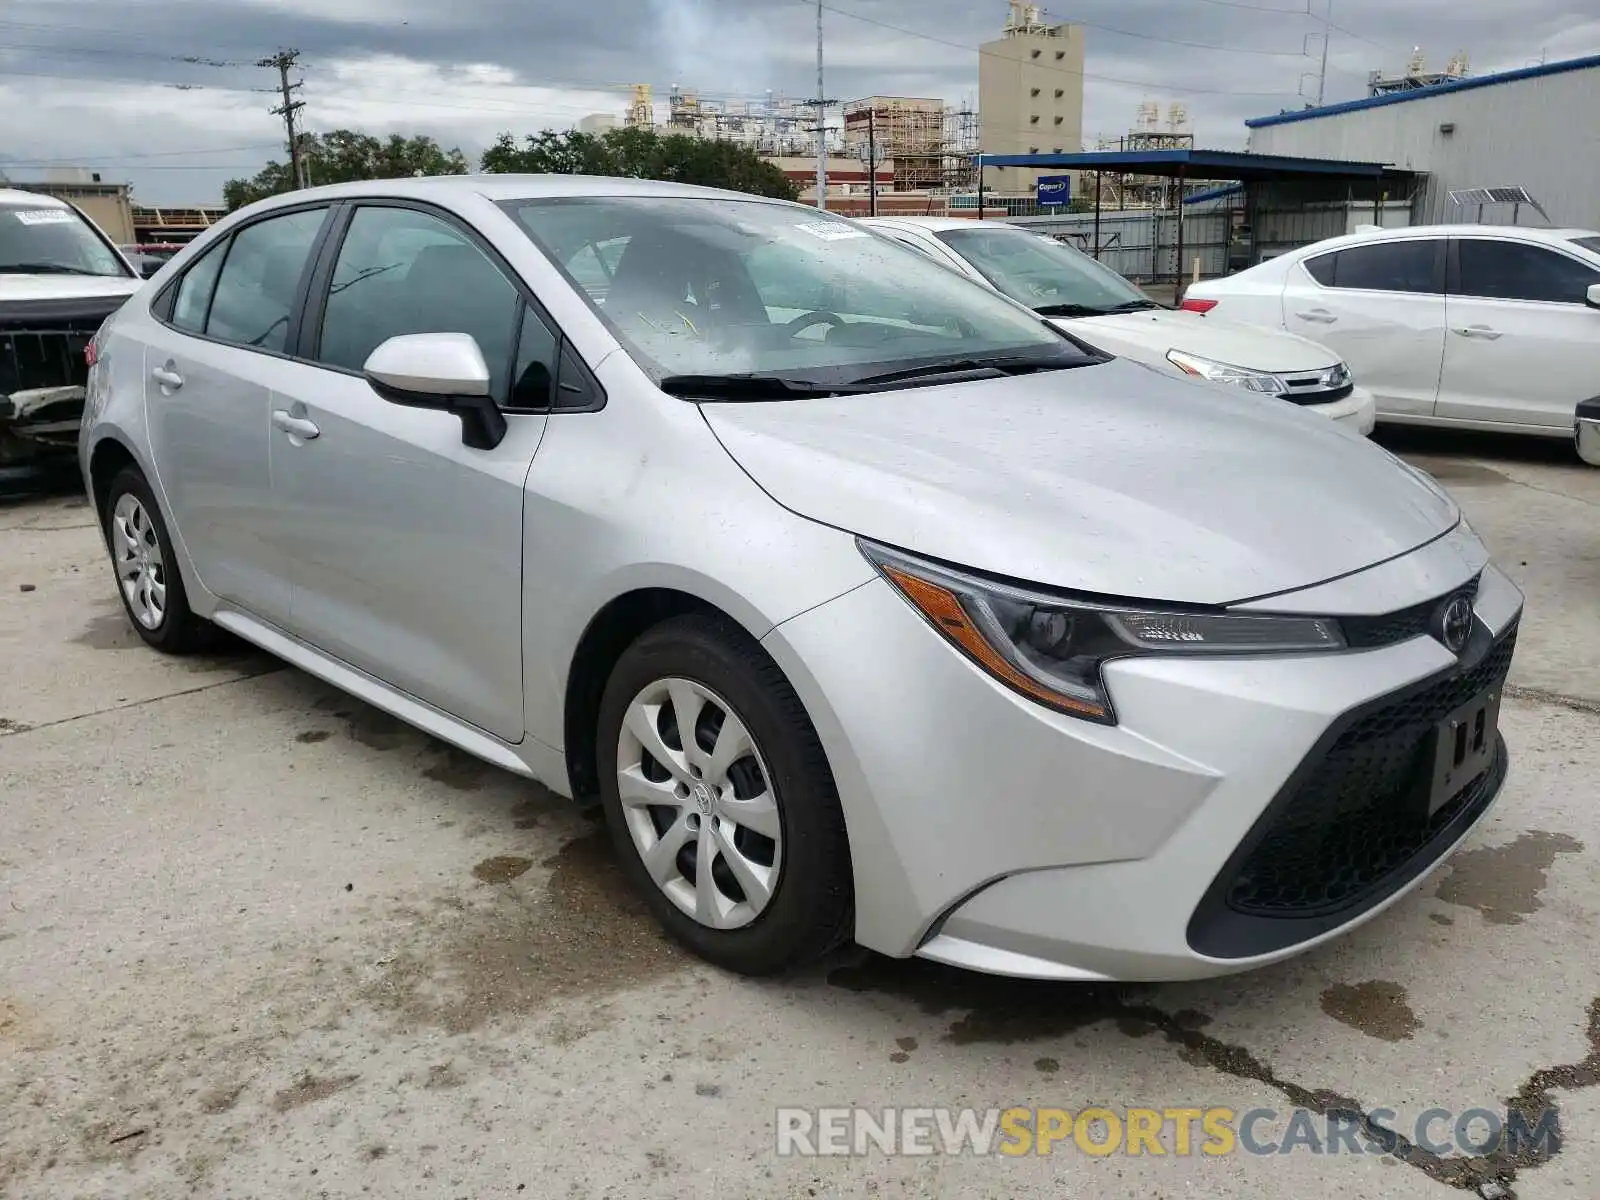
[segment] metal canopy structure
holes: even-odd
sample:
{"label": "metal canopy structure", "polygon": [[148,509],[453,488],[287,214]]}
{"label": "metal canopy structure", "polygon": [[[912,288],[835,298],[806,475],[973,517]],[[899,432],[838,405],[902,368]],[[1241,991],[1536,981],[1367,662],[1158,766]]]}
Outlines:
{"label": "metal canopy structure", "polygon": [[1105,151],[1053,154],[979,155],[983,167],[1057,168],[1195,179],[1249,182],[1282,182],[1290,180],[1374,180],[1384,177],[1408,174],[1383,163],[1308,158],[1229,151],[1188,149],[1138,151]]}
{"label": "metal canopy structure", "polygon": [[[1238,182],[1249,196],[1256,185],[1291,183],[1383,184],[1412,179],[1413,173],[1384,163],[1257,154],[1233,151],[1180,148],[1166,149],[996,155],[978,153],[979,213],[984,211],[983,167],[1015,167],[1035,169],[1063,169],[1095,173],[1095,255],[1099,254],[1101,211],[1101,178],[1105,173],[1175,178],[1177,209],[1181,214],[1184,182],[1190,180]],[[1177,296],[1182,295],[1183,221],[1177,222]]]}

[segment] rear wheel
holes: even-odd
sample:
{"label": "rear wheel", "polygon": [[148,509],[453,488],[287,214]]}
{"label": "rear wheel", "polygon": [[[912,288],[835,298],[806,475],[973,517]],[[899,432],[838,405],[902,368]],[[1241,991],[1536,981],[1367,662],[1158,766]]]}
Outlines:
{"label": "rear wheel", "polygon": [[602,799],[611,833],[628,875],[667,930],[710,962],[744,974],[769,974],[819,957],[847,936],[852,908],[849,852],[836,789],[817,735],[789,683],[753,638],[725,619],[696,614],[673,619],[649,631],[621,656],[602,699],[599,734]]}
{"label": "rear wheel", "polygon": [[120,597],[134,630],[149,645],[164,652],[178,654],[204,649],[210,643],[213,626],[191,612],[172,545],[148,482],[136,467],[126,467],[114,477],[107,491],[103,518]]}

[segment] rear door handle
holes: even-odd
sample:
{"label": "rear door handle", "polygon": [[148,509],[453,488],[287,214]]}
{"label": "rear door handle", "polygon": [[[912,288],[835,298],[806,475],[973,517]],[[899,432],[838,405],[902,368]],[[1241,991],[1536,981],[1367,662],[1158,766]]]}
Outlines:
{"label": "rear door handle", "polygon": [[1475,325],[1466,327],[1458,328],[1454,330],[1459,336],[1489,340],[1494,340],[1500,337],[1501,333],[1491,327],[1483,325]]}
{"label": "rear door handle", "polygon": [[164,388],[175,389],[182,387],[184,381],[182,376],[170,367],[159,366],[152,369],[151,377]]}
{"label": "rear door handle", "polygon": [[273,410],[272,415],[272,423],[279,430],[303,440],[313,440],[321,434],[318,426],[309,419],[295,416],[286,410]]}
{"label": "rear door handle", "polygon": [[1339,318],[1323,309],[1315,309],[1309,311],[1296,313],[1297,318],[1310,322],[1326,324],[1335,323]]}

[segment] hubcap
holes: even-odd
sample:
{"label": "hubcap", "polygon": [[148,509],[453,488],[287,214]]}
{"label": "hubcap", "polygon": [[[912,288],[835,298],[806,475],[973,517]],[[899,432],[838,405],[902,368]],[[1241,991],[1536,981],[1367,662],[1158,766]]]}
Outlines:
{"label": "hubcap", "polygon": [[782,863],[782,829],[778,807],[762,757],[746,727],[726,701],[698,682],[672,677],[652,683],[636,696],[627,709],[618,743],[618,791],[628,831],[649,875],[674,904],[701,924],[714,929],[733,929],[749,924],[764,910],[774,893]]}
{"label": "hubcap", "polygon": [[152,631],[160,627],[166,614],[166,582],[164,565],[159,542],[149,515],[135,495],[125,492],[117,501],[112,514],[111,529],[112,552],[119,581],[130,612],[143,627]]}

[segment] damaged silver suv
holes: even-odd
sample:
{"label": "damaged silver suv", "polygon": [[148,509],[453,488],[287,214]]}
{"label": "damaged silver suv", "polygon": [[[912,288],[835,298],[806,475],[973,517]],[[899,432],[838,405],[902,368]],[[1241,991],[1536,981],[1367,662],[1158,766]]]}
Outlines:
{"label": "damaged silver suv", "polygon": [[47,195],[0,187],[0,483],[26,480],[55,466],[70,467],[74,461],[87,374],[84,350],[99,327],[143,282],[106,236],[71,205]]}

